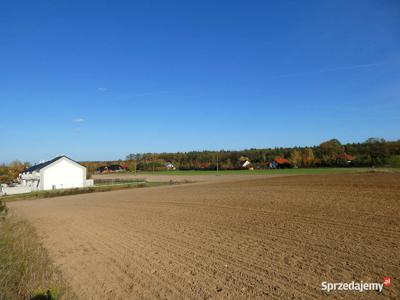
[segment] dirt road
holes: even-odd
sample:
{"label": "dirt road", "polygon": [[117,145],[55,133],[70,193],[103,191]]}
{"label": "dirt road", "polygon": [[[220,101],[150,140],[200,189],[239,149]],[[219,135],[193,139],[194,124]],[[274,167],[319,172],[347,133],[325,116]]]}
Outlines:
{"label": "dirt road", "polygon": [[[319,299],[326,295],[332,298],[367,299],[400,298],[400,174],[363,173],[356,174],[294,176],[234,182],[222,182],[138,189],[9,203],[13,213],[28,218],[36,228],[46,248],[77,294],[83,299],[303,299]],[[354,281],[382,282],[384,276],[392,276],[395,282],[380,295],[376,292],[321,292],[321,282],[348,282]]]}

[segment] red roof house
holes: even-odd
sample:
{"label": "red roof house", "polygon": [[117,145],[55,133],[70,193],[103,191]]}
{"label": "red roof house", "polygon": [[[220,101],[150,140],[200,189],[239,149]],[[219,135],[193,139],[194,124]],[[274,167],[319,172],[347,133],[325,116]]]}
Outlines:
{"label": "red roof house", "polygon": [[274,159],[278,164],[290,164],[290,163],[287,159],[280,157],[278,157]]}
{"label": "red roof house", "polygon": [[288,168],[292,167],[291,163],[286,159],[281,157],[277,157],[272,161],[270,162],[269,167],[272,168]]}
{"label": "red roof house", "polygon": [[346,153],[343,153],[336,156],[337,161],[339,159],[345,160],[349,162],[353,161],[355,158],[356,157]]}

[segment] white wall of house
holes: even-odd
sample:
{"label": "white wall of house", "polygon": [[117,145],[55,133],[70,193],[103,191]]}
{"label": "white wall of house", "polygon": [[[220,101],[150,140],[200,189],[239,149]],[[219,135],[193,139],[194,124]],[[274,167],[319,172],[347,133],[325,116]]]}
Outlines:
{"label": "white wall of house", "polygon": [[40,189],[43,190],[61,189],[70,188],[78,188],[86,186],[86,168],[66,158],[62,158],[40,170]]}
{"label": "white wall of house", "polygon": [[32,191],[32,190],[30,187],[26,186],[17,186],[13,187],[3,186],[0,190],[0,195],[10,195],[17,194],[28,193]]}
{"label": "white wall of house", "polygon": [[29,187],[33,190],[35,190],[39,189],[40,173],[35,171],[36,172],[30,173],[24,173],[20,174],[20,179],[22,187],[23,186]]}
{"label": "white wall of house", "polygon": [[243,164],[242,166],[243,168],[248,166],[252,163],[248,160],[246,160]]}

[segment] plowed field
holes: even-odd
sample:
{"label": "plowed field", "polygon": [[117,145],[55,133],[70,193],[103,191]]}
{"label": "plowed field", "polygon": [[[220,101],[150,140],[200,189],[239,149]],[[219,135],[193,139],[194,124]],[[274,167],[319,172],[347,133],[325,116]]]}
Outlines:
{"label": "plowed field", "polygon": [[[28,219],[36,228],[44,245],[75,291],[81,299],[317,299],[327,296],[334,298],[365,299],[400,298],[400,174],[388,173],[363,173],[359,174],[313,175],[201,183],[78,195],[47,199],[9,203],[13,213]],[[364,292],[321,292],[321,282],[349,282],[353,281],[382,282],[385,276],[393,277],[393,283],[380,294],[374,291]]]}

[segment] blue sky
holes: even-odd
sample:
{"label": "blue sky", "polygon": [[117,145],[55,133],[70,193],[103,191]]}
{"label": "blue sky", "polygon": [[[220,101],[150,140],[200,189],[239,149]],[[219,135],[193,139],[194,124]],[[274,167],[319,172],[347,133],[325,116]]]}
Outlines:
{"label": "blue sky", "polygon": [[104,160],[124,158],[128,153],[228,149],[305,145],[314,145],[331,138],[337,138],[343,142],[360,142],[374,135],[391,140],[400,138],[400,1],[92,1],[21,1],[13,0],[0,3],[0,128],[1,132],[0,163],[16,159],[33,162],[64,153],[77,160]]}

